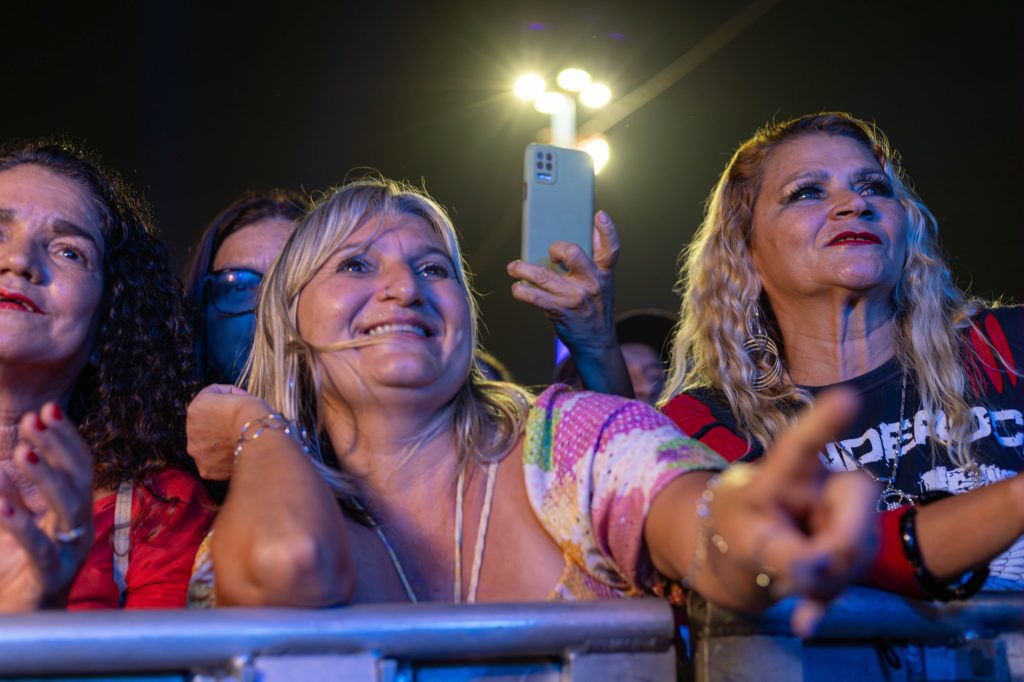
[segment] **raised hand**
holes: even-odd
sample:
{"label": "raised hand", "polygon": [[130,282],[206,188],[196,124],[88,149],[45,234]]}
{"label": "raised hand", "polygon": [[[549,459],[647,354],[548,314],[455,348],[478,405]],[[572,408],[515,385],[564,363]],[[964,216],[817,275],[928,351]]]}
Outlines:
{"label": "raised hand", "polygon": [[17,612],[64,604],[75,576],[88,555],[94,538],[92,508],[92,455],[69,420],[65,419],[55,403],[46,403],[40,411],[24,414],[19,424],[19,441],[12,453],[13,472],[0,472],[0,611]]}
{"label": "raised hand", "polygon": [[729,563],[756,577],[773,599],[796,594],[803,598],[792,616],[794,631],[807,635],[822,616],[827,602],[859,575],[875,553],[879,519],[874,507],[878,492],[875,483],[858,472],[827,475],[817,453],[856,415],[857,398],[847,391],[831,391],[819,396],[814,407],[804,412],[796,424],[783,433],[759,465],[742,465],[723,474],[708,506],[712,515],[712,532],[727,543],[727,552],[720,552],[712,536],[708,554],[711,570]]}
{"label": "raised hand", "polygon": [[620,245],[614,225],[606,213],[600,211],[595,215],[593,237],[593,260],[578,245],[563,241],[554,242],[548,250],[551,261],[564,267],[562,272],[517,260],[507,266],[507,273],[518,280],[512,287],[512,297],[541,309],[552,322],[559,337],[571,351],[584,386],[589,389],[633,397],[632,386],[615,337],[614,324],[614,269],[618,260]]}

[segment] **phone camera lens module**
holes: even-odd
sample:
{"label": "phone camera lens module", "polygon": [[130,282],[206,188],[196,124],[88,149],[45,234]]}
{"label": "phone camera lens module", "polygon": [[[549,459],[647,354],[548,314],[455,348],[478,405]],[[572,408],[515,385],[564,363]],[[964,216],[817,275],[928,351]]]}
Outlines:
{"label": "phone camera lens module", "polygon": [[552,170],[552,165],[549,161],[549,163],[546,163],[545,166],[546,170]]}
{"label": "phone camera lens module", "polygon": [[546,158],[547,160],[551,160],[553,158],[551,153],[549,152],[550,153],[546,153]]}
{"label": "phone camera lens module", "polygon": [[538,169],[543,169],[544,165],[542,161],[538,161],[536,165]]}

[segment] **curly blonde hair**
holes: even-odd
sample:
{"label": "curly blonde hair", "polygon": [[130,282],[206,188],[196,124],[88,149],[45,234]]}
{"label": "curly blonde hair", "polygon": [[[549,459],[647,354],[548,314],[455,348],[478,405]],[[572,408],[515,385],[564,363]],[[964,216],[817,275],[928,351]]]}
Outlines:
{"label": "curly blonde hair", "polygon": [[677,287],[682,296],[680,319],[673,342],[672,368],[660,401],[662,405],[680,392],[709,386],[723,391],[741,430],[766,448],[791,421],[797,407],[812,402],[809,392],[794,384],[784,365],[780,380],[760,391],[753,387],[754,378],[768,369],[763,355],[753,356],[744,349],[752,315],[760,314],[768,334],[782,350],[784,343],[750,255],[753,212],[767,158],[776,147],[800,137],[817,134],[847,137],[866,147],[880,164],[908,218],[907,253],[900,280],[892,293],[896,331],[896,356],[916,385],[926,414],[946,414],[949,438],[939,438],[936,419],[927,420],[932,443],[943,442],[955,464],[973,467],[969,440],[974,419],[967,399],[970,384],[962,359],[970,350],[961,330],[974,326],[972,320],[986,305],[982,300],[968,298],[955,284],[938,243],[937,220],[909,185],[897,155],[880,129],[848,114],[831,112],[804,116],[762,128],[736,150],[707,201],[704,218],[690,245],[681,254],[680,278]]}
{"label": "curly blonde hair", "polygon": [[[478,310],[468,271],[460,252],[457,234],[445,210],[425,193],[409,185],[377,177],[350,182],[326,194],[301,221],[266,276],[257,305],[257,323],[253,349],[243,375],[248,391],[264,399],[305,434],[315,466],[340,499],[357,496],[357,483],[339,457],[340,471],[325,463],[325,451],[331,444],[321,437],[324,422],[323,381],[319,356],[323,353],[358,347],[372,341],[363,340],[345,341],[319,348],[305,341],[299,333],[297,314],[300,294],[322,266],[366,221],[404,214],[420,217],[436,232],[455,267],[455,275],[467,295],[471,322],[471,341],[477,353]],[[512,449],[523,431],[531,397],[526,391],[509,383],[486,380],[474,362],[470,364],[464,383],[435,421],[433,428],[408,446],[411,455],[418,445],[450,429],[462,467],[471,460],[488,461],[499,459]]]}

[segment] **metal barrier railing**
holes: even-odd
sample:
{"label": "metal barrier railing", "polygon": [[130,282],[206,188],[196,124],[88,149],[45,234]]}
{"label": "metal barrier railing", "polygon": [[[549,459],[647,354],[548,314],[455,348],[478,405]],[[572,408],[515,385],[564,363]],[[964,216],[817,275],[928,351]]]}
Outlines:
{"label": "metal barrier railing", "polygon": [[[432,682],[460,680],[523,680],[533,682],[674,680],[676,675],[672,610],[658,599],[606,602],[502,605],[368,605],[326,610],[258,609],[221,609],[210,611],[49,612],[0,617],[0,680],[94,680],[206,682],[233,680],[252,682],[343,680],[378,682]],[[736,614],[691,596],[690,629],[693,674],[697,682],[767,680],[844,682],[848,680],[1024,680],[1024,594],[981,594],[962,604],[943,605],[909,600],[860,587],[848,591],[832,605],[813,639],[802,641],[789,630],[793,602],[784,602],[758,616]]]}
{"label": "metal barrier railing", "polygon": [[788,600],[757,616],[734,613],[691,595],[689,606],[690,633],[693,669],[696,682],[784,680],[794,682],[821,680],[832,682],[876,680],[1024,680],[1024,593],[982,593],[965,602],[949,604],[915,601],[864,588],[849,589],[830,607],[812,639],[804,641],[793,635],[789,624],[794,604]]}
{"label": "metal barrier railing", "polygon": [[674,625],[671,610],[663,601],[651,599],[608,602],[501,605],[367,605],[318,611],[283,609],[220,609],[209,611],[48,612],[0,617],[0,679],[19,679],[57,676],[61,679],[192,680],[199,682],[230,679],[257,682],[340,680],[391,682],[451,680],[557,680],[561,682],[591,680],[672,680],[675,674]]}

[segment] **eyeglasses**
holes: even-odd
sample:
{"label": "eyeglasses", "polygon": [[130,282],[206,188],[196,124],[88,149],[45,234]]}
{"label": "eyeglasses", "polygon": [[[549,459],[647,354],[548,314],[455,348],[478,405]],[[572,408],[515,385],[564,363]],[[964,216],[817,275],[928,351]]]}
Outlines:
{"label": "eyeglasses", "polygon": [[208,274],[204,277],[207,299],[217,311],[225,315],[236,316],[252,313],[255,308],[263,275],[257,272],[245,269],[224,269]]}

